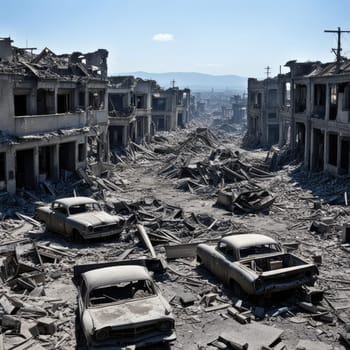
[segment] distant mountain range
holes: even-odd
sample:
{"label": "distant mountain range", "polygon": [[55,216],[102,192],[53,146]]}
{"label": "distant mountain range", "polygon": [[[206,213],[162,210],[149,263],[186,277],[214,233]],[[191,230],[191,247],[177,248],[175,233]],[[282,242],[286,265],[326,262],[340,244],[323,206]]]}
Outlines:
{"label": "distant mountain range", "polygon": [[231,90],[239,92],[244,92],[247,88],[247,78],[236,75],[214,75],[192,72],[179,72],[157,73],[152,73],[140,71],[135,72],[121,73],[111,74],[114,75],[131,75],[145,79],[151,79],[156,81],[162,88],[168,88],[172,86],[172,81],[175,80],[175,86],[182,88],[189,88],[194,91],[209,91],[213,89],[217,91]]}

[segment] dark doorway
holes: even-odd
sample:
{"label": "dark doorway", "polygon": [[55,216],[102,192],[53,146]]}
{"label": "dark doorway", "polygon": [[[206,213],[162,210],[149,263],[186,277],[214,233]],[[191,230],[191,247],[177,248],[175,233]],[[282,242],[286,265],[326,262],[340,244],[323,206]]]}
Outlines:
{"label": "dark doorway", "polygon": [[75,142],[70,142],[66,143],[63,143],[59,145],[59,164],[60,170],[62,170],[75,171],[76,167],[75,161],[76,157],[75,158],[76,153],[75,146]]}
{"label": "dark doorway", "polygon": [[15,112],[15,116],[19,116],[28,115],[27,106],[27,95],[14,95],[14,102]]}
{"label": "dark doorway", "polygon": [[341,143],[341,149],[340,170],[340,174],[344,175],[345,174],[349,174],[349,168],[350,158],[349,160],[350,152],[350,140],[342,140]]}
{"label": "dark doorway", "polygon": [[5,152],[1,152],[0,155],[0,181],[5,181],[6,179],[6,154]]}
{"label": "dark doorway", "polygon": [[183,113],[178,113],[178,116],[177,121],[178,127],[183,128],[184,128],[183,119]]}
{"label": "dark doorway", "polygon": [[268,128],[268,144],[271,145],[278,143],[279,139],[279,125],[269,125]]}
{"label": "dark doorway", "polygon": [[322,133],[320,129],[313,129],[313,135],[314,135],[313,140],[313,144],[312,165],[312,170],[317,172],[319,171],[323,171],[324,169],[324,133]]}
{"label": "dark doorway", "polygon": [[39,147],[39,173],[41,180],[54,177],[54,146],[42,146],[44,147]]}
{"label": "dark doorway", "polygon": [[123,146],[123,132],[124,126],[110,126],[109,129],[109,137],[110,147],[114,147]]}
{"label": "dark doorway", "polygon": [[16,151],[16,187],[20,188],[35,189],[34,161],[34,149],[27,149],[29,150]]}

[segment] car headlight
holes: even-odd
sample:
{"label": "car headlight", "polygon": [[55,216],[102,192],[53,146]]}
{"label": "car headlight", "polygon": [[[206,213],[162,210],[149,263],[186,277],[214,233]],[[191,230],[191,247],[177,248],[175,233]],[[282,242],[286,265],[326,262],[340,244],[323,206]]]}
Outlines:
{"label": "car headlight", "polygon": [[95,335],[95,339],[98,341],[103,341],[109,338],[110,334],[109,330],[108,328],[105,328],[101,329],[97,331],[96,331]]}
{"label": "car headlight", "polygon": [[173,322],[169,320],[165,321],[163,321],[158,324],[158,326],[159,330],[165,332],[171,330],[173,327]]}

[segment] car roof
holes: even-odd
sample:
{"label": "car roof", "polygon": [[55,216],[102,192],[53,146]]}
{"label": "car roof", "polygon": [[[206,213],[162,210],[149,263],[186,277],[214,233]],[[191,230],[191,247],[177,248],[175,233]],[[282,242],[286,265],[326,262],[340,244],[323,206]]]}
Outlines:
{"label": "car roof", "polygon": [[259,234],[235,234],[237,235],[233,235],[227,236],[221,239],[221,242],[223,242],[230,245],[236,247],[234,248],[240,249],[248,247],[255,245],[270,244],[276,244],[277,242],[273,239],[272,238],[265,235]]}
{"label": "car roof", "polygon": [[87,197],[79,196],[81,197],[70,197],[58,199],[53,202],[58,203],[68,207],[74,205],[79,205],[89,203],[97,203],[97,201],[91,198]]}
{"label": "car roof", "polygon": [[145,267],[136,265],[122,265],[96,269],[88,271],[82,274],[82,278],[85,280],[86,284],[88,290],[92,290],[98,287],[110,285],[117,283],[124,282],[139,280],[152,279],[148,271]]}

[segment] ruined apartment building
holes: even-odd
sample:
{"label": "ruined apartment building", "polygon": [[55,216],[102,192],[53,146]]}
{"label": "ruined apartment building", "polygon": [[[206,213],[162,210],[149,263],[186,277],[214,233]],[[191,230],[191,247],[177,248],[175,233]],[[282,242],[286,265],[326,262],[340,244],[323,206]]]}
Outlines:
{"label": "ruined apartment building", "polygon": [[[298,62],[294,60],[287,62],[286,66],[290,68],[290,73],[261,81],[254,79],[248,79],[248,133],[264,145],[271,145],[277,142],[281,145],[289,143],[298,158],[304,160],[304,167],[312,172],[327,171],[333,174],[346,175],[350,174],[350,60],[339,62],[325,63],[317,62]],[[278,125],[279,134],[276,134]],[[275,90],[272,94],[271,89]]]}
{"label": "ruined apartment building", "polygon": [[19,189],[32,189],[37,187],[39,183],[46,180],[57,181],[61,176],[86,166],[88,140],[91,144],[97,142],[95,149],[99,159],[104,159],[108,151],[107,134],[108,123],[107,102],[107,51],[102,49],[86,54],[77,53],[57,55],[46,47],[40,54],[33,54],[34,49],[13,47],[11,38],[0,38],[0,45],[0,189],[13,193]]}
{"label": "ruined apartment building", "polygon": [[152,120],[155,130],[174,130],[178,127],[183,128],[190,119],[190,104],[191,100],[190,89],[181,89],[174,87],[166,90],[158,88],[153,90],[152,105]]}
{"label": "ruined apartment building", "polygon": [[125,147],[130,140],[139,143],[143,141],[149,141],[152,134],[151,124],[152,120],[152,93],[153,87],[157,84],[152,80],[144,80],[130,76],[116,76],[109,78],[108,95],[109,129],[109,141],[111,147]]}
{"label": "ruined apartment building", "polygon": [[281,74],[274,78],[268,78],[264,80],[259,80],[252,78],[248,79],[247,121],[248,135],[263,146],[270,146],[274,144],[287,142],[290,120],[289,119],[290,95],[290,84],[288,75]]}

